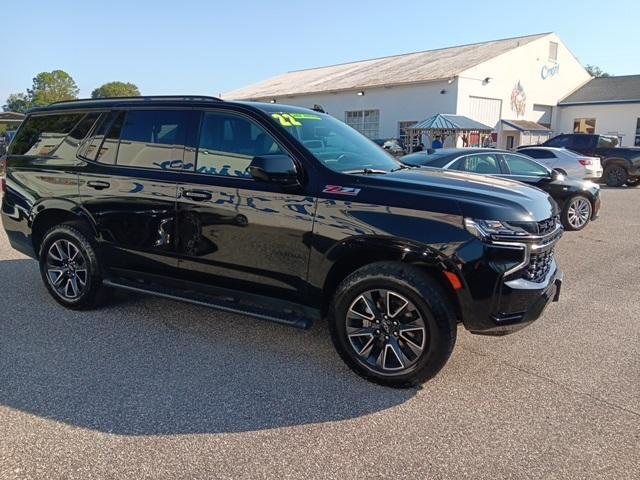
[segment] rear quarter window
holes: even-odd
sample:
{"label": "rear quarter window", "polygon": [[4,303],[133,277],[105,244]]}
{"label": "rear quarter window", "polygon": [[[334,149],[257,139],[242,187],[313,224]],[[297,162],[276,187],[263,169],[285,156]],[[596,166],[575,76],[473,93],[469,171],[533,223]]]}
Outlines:
{"label": "rear quarter window", "polygon": [[11,145],[9,155],[32,155],[49,156],[58,148],[67,136],[86,115],[82,113],[74,113],[72,114],[56,114],[29,116],[19,130]]}

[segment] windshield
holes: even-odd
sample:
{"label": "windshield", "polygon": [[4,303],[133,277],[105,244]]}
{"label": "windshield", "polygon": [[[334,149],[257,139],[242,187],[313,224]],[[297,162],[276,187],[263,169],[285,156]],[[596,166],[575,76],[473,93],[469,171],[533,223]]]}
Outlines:
{"label": "windshield", "polygon": [[452,160],[451,154],[430,154],[427,152],[418,152],[401,157],[401,161],[406,164],[416,166],[428,166],[436,168],[442,168]]}
{"label": "windshield", "polygon": [[372,141],[342,122],[326,114],[290,112],[283,112],[270,113],[275,121],[284,128],[309,150],[319,161],[332,170],[343,173],[385,173],[401,168],[401,164],[390,155]]}

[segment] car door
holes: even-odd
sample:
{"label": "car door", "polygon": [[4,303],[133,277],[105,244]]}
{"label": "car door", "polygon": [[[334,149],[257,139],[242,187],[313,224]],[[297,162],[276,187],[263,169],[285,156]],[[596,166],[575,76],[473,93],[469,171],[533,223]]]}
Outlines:
{"label": "car door", "polygon": [[135,109],[127,111],[115,111],[105,114],[100,125],[92,136],[80,150],[80,155],[88,161],[80,174],[80,192],[83,198],[83,207],[95,222],[102,252],[108,265],[115,270],[133,271],[170,276],[177,263],[175,247],[175,219],[178,176],[175,171],[183,168],[186,141],[190,126],[195,129],[195,113],[190,109]]}
{"label": "car door", "polygon": [[449,169],[488,175],[497,175],[502,173],[500,167],[498,155],[492,152],[481,152],[467,155],[460,158],[453,163]]}
{"label": "car door", "polygon": [[292,189],[256,180],[249,175],[247,168],[255,156],[288,154],[287,148],[274,139],[272,128],[265,120],[251,117],[247,114],[221,108],[202,112],[195,170],[179,184],[177,211],[177,248],[179,256],[180,278],[189,281],[294,300],[305,292],[315,201],[301,186]]}

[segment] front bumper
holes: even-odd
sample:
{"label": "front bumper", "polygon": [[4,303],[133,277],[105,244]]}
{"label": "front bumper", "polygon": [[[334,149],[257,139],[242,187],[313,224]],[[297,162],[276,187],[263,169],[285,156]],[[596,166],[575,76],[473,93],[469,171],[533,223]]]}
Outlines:
{"label": "front bumper", "polygon": [[540,317],[548,304],[559,299],[563,276],[555,260],[554,248],[562,233],[562,227],[558,224],[555,229],[548,234],[533,236],[517,241],[507,241],[497,240],[486,242],[473,242],[466,245],[457,252],[457,259],[464,282],[464,288],[457,290],[462,321],[466,329],[475,334],[494,335],[503,335],[517,331],[528,325]]}
{"label": "front bumper", "polygon": [[559,300],[563,277],[562,272],[555,266],[543,283],[536,283],[521,279],[504,282],[496,296],[496,311],[488,314],[487,318],[470,325],[469,331],[474,334],[491,335],[506,335],[517,331],[527,326],[539,318],[549,304]]}

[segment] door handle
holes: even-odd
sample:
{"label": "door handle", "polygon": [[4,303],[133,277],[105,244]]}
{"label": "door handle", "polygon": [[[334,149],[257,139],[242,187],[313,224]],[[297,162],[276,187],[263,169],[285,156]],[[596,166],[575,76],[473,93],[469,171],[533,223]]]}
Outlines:
{"label": "door handle", "polygon": [[110,187],[110,183],[109,182],[99,181],[89,181],[88,183],[87,181],[87,186],[93,188],[97,190],[100,190],[105,189]]}
{"label": "door handle", "polygon": [[201,190],[182,190],[181,196],[189,199],[195,201],[206,201],[212,199],[212,194],[209,192]]}

